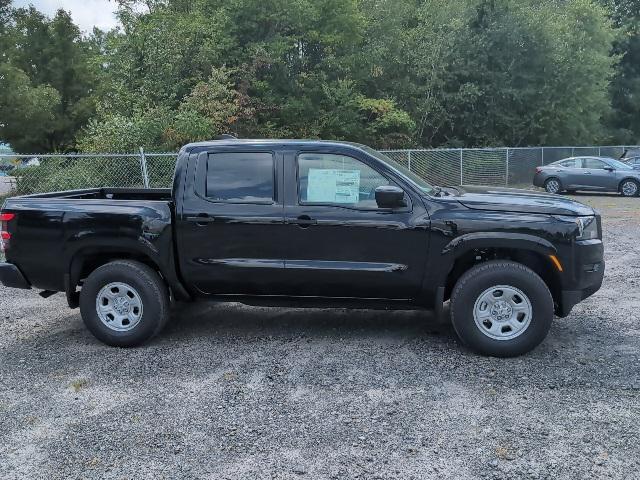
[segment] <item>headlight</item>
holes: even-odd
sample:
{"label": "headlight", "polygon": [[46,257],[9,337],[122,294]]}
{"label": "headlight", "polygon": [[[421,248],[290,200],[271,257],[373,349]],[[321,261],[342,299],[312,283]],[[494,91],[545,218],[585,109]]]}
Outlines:
{"label": "headlight", "polygon": [[578,229],[578,233],[575,239],[578,240],[586,240],[599,238],[597,221],[595,216],[583,216],[579,217],[563,216],[555,216],[555,218],[564,222],[574,223]]}

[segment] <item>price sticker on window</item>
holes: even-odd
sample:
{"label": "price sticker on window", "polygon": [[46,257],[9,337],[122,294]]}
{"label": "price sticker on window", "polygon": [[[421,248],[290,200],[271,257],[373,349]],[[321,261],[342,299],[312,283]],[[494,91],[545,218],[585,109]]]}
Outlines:
{"label": "price sticker on window", "polygon": [[324,169],[310,168],[308,174],[307,197],[307,202],[320,203],[344,203],[353,204],[359,202],[360,170],[328,169]]}

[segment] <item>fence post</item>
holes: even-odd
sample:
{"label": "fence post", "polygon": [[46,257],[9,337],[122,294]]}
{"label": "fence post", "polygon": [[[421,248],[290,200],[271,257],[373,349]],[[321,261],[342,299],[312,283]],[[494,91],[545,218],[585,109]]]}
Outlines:
{"label": "fence post", "polygon": [[544,152],[545,148],[543,147],[541,147],[541,165],[544,166]]}
{"label": "fence post", "polygon": [[505,174],[505,186],[507,186],[508,188],[509,182],[509,148],[506,148],[506,152],[505,165],[506,169]]}
{"label": "fence post", "polygon": [[411,150],[408,150],[408,154],[407,152],[408,158],[408,170],[411,171],[412,171],[411,166]]}
{"label": "fence post", "polygon": [[460,185],[463,185],[463,150],[464,149],[460,148],[460,160],[459,158],[460,166]]}
{"label": "fence post", "polygon": [[140,159],[141,171],[143,183],[144,188],[146,189],[150,188],[149,185],[149,181],[147,168],[146,159],[144,152],[143,147],[139,148],[140,155]]}
{"label": "fence post", "polygon": [[599,145],[598,150],[598,155],[599,157],[603,156],[601,154],[601,148]]}

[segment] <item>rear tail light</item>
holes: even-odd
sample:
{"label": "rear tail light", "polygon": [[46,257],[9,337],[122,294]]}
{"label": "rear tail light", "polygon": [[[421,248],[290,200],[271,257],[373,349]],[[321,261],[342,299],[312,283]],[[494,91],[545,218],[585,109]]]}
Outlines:
{"label": "rear tail light", "polygon": [[0,251],[5,251],[9,246],[9,240],[11,239],[11,235],[8,230],[8,223],[15,218],[15,214],[11,213],[0,213]]}
{"label": "rear tail light", "polygon": [[537,174],[541,173],[542,172],[542,168],[540,167],[536,167],[535,172]]}

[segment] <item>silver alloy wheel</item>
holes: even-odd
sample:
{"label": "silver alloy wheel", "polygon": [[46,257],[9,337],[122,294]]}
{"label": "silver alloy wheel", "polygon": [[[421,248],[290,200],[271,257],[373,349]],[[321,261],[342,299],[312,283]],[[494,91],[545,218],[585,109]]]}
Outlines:
{"label": "silver alloy wheel", "polygon": [[490,338],[497,340],[511,340],[524,333],[529,326],[532,318],[533,311],[530,300],[522,291],[515,287],[506,285],[497,285],[487,289],[479,295],[474,305],[473,312],[475,324],[482,333]]}
{"label": "silver alloy wheel", "polygon": [[120,282],[113,282],[104,286],[98,293],[96,299],[96,309],[98,316],[104,325],[112,330],[121,332],[130,330],[136,327],[142,318],[143,310],[143,305],[140,296],[136,290],[128,284]]}
{"label": "silver alloy wheel", "polygon": [[548,181],[547,181],[545,185],[545,188],[548,193],[557,194],[560,190],[560,184],[558,180],[552,179]]}
{"label": "silver alloy wheel", "polygon": [[628,180],[630,181],[625,181],[622,186],[622,191],[623,195],[628,196],[634,196],[637,194],[638,190],[638,185],[633,181]]}

